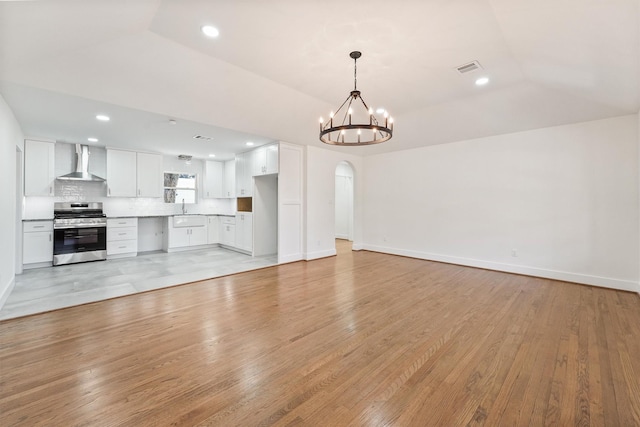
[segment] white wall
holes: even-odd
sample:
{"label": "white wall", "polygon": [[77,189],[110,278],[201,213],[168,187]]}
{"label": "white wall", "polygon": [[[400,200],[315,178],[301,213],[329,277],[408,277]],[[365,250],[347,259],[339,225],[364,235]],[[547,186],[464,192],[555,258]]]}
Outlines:
{"label": "white wall", "polygon": [[639,260],[638,116],[634,115],[458,142],[375,156],[365,158],[364,248],[378,251],[629,290],[638,290]]}
{"label": "white wall", "polygon": [[348,161],[354,170],[354,238],[353,249],[360,249],[362,238],[362,214],[363,158],[335,151],[308,146],[306,164],[306,229],[306,260],[335,255],[335,174],[337,165],[342,161]]}
{"label": "white wall", "polygon": [[0,309],[14,286],[15,281],[16,267],[16,247],[22,247],[17,245],[16,234],[21,231],[18,225],[21,218],[17,217],[18,206],[16,206],[17,195],[16,182],[16,150],[24,151],[24,135],[11,110],[0,94],[0,182],[4,183],[3,190],[3,203],[0,203],[0,240],[2,244],[0,248]]}

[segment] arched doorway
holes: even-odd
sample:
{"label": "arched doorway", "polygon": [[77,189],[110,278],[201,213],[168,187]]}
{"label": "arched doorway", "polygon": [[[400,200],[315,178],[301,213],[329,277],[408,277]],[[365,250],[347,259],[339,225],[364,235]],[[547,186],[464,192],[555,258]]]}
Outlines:
{"label": "arched doorway", "polygon": [[337,166],[335,172],[335,238],[353,241],[353,231],[354,227],[353,223],[354,213],[354,171],[351,165],[347,161],[342,161]]}

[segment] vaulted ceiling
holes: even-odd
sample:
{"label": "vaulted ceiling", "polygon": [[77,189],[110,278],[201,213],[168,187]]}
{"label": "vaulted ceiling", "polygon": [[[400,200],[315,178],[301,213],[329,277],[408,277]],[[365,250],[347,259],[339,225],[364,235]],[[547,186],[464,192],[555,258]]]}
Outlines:
{"label": "vaulted ceiling", "polygon": [[[206,157],[210,152],[227,159],[249,139],[259,144],[273,140],[323,146],[318,139],[318,117],[338,108],[353,86],[353,62],[348,55],[353,49],[364,52],[358,63],[358,87],[369,104],[389,109],[395,120],[394,139],[378,146],[336,149],[364,155],[634,113],[640,111],[640,0],[400,0],[396,1],[318,0],[197,0],[0,1],[0,90],[27,135],[84,143],[89,136],[98,137],[101,145]],[[461,75],[455,67],[477,60],[483,69]],[[208,40],[199,30],[204,23],[216,26],[220,37]],[[113,118],[108,124],[95,122],[94,116],[102,111]],[[473,83],[480,76],[490,77],[489,84],[479,87]],[[213,137],[211,141],[193,140],[195,134]]]}

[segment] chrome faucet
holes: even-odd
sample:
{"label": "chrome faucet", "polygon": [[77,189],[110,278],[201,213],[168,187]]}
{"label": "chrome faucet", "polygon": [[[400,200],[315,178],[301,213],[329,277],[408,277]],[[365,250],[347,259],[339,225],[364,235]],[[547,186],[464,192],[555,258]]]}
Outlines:
{"label": "chrome faucet", "polygon": [[186,206],[185,205],[185,201],[183,197],[182,202],[182,214],[186,214],[187,212]]}

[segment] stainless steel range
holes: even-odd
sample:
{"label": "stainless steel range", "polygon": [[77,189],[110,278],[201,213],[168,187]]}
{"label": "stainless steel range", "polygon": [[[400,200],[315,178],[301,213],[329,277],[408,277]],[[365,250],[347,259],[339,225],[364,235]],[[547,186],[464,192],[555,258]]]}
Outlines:
{"label": "stainless steel range", "polygon": [[107,225],[106,216],[103,212],[101,202],[79,203],[55,202],[54,207],[54,247],[53,266],[59,265],[89,261],[106,260],[106,235]]}

